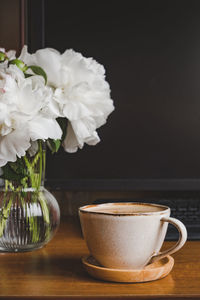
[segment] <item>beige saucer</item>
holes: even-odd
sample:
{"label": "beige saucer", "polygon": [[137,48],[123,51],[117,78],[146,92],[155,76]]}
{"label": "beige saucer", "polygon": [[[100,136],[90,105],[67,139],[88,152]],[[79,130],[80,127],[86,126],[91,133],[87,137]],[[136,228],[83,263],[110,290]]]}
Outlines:
{"label": "beige saucer", "polygon": [[144,269],[140,270],[128,270],[112,269],[100,266],[92,256],[82,256],[82,262],[86,270],[91,276],[105,281],[120,282],[145,282],[160,279],[168,275],[172,269],[174,264],[174,259],[170,256],[165,257],[154,263],[147,265]]}

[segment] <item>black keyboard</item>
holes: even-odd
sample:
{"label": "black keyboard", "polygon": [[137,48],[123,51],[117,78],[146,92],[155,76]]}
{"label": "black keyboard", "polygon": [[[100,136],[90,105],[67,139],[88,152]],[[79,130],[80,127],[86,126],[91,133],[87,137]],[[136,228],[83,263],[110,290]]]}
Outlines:
{"label": "black keyboard", "polygon": [[[183,222],[187,229],[188,233],[188,240],[200,240],[200,197],[194,198],[190,198],[172,198],[168,199],[164,198],[154,199],[156,198],[150,199],[123,199],[111,200],[99,199],[95,201],[95,203],[118,202],[139,202],[152,203],[164,205],[171,207],[171,216],[178,219]],[[167,233],[166,238],[168,240],[178,240],[178,233],[174,226],[169,224]]]}

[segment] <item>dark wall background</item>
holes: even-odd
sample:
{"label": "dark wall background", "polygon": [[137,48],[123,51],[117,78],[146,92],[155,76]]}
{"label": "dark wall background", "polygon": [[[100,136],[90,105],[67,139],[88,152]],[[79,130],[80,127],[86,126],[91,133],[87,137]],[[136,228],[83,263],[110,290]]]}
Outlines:
{"label": "dark wall background", "polygon": [[0,0],[0,47],[8,50],[10,49],[14,49],[19,53],[21,50],[21,48],[24,43],[25,32],[24,27],[24,1],[26,0]]}
{"label": "dark wall background", "polygon": [[67,48],[72,48],[86,56],[91,56],[104,65],[107,71],[107,79],[110,84],[116,108],[115,112],[110,116],[106,125],[99,130],[99,134],[102,140],[97,146],[93,147],[86,146],[76,154],[67,154],[62,151],[54,157],[49,157],[47,175],[48,179],[98,178],[126,178],[130,179],[143,178],[158,178],[162,179],[173,178],[200,178],[200,172],[200,39],[200,9],[197,1],[137,1],[125,0],[121,2],[112,0],[92,1],[94,0],[60,1],[44,0],[44,46],[56,48],[62,52]]}

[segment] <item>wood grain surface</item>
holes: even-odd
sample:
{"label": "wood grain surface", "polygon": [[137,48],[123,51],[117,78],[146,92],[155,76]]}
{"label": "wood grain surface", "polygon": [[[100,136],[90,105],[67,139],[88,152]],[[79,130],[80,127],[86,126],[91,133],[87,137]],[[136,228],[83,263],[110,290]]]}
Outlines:
{"label": "wood grain surface", "polygon": [[[20,253],[0,253],[0,299],[94,299],[163,299],[200,299],[200,241],[187,242],[183,248],[173,256],[175,260],[175,264],[171,273],[166,277],[160,280],[146,283],[130,284],[106,282],[95,279],[89,276],[84,269],[81,263],[81,257],[88,254],[87,246],[82,238],[78,219],[70,217],[66,217],[61,220],[61,225],[56,235],[50,243],[43,248],[32,252]],[[171,246],[171,242],[165,242],[165,248]]]}

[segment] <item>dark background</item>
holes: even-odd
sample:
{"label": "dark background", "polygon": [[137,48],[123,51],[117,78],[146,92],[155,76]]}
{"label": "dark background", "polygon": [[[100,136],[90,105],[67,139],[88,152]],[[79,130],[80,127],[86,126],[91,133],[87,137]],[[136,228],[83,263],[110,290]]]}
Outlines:
{"label": "dark background", "polygon": [[[105,66],[107,79],[111,87],[111,96],[114,101],[116,109],[109,118],[107,124],[98,130],[102,141],[94,147],[85,145],[83,149],[74,154],[69,154],[62,151],[55,155],[48,155],[47,172],[47,180],[54,182],[72,182],[80,179],[80,185],[84,185],[83,180],[102,180],[109,184],[109,180],[114,180],[116,185],[126,181],[130,183],[129,188],[138,184],[142,187],[145,180],[162,181],[169,190],[171,180],[182,180],[185,187],[194,180],[199,186],[200,168],[200,7],[197,1],[138,1],[126,0],[122,1],[104,0],[99,1],[89,0],[63,1],[45,0],[40,2],[40,9],[33,0],[29,12],[29,22],[31,19],[32,32],[38,33],[35,27],[40,26],[40,36],[36,36],[39,41],[35,44],[29,33],[29,49],[34,51],[39,47],[54,47],[62,52],[68,48],[72,48],[87,57],[93,56],[97,61]],[[34,6],[38,13],[34,13]]]}
{"label": "dark background", "polygon": [[11,49],[15,49],[19,54],[19,52],[21,48],[24,43],[24,33],[23,35],[25,25],[24,22],[24,6],[22,2],[25,2],[22,0],[0,0],[0,47],[2,48],[6,48],[7,50]]}

